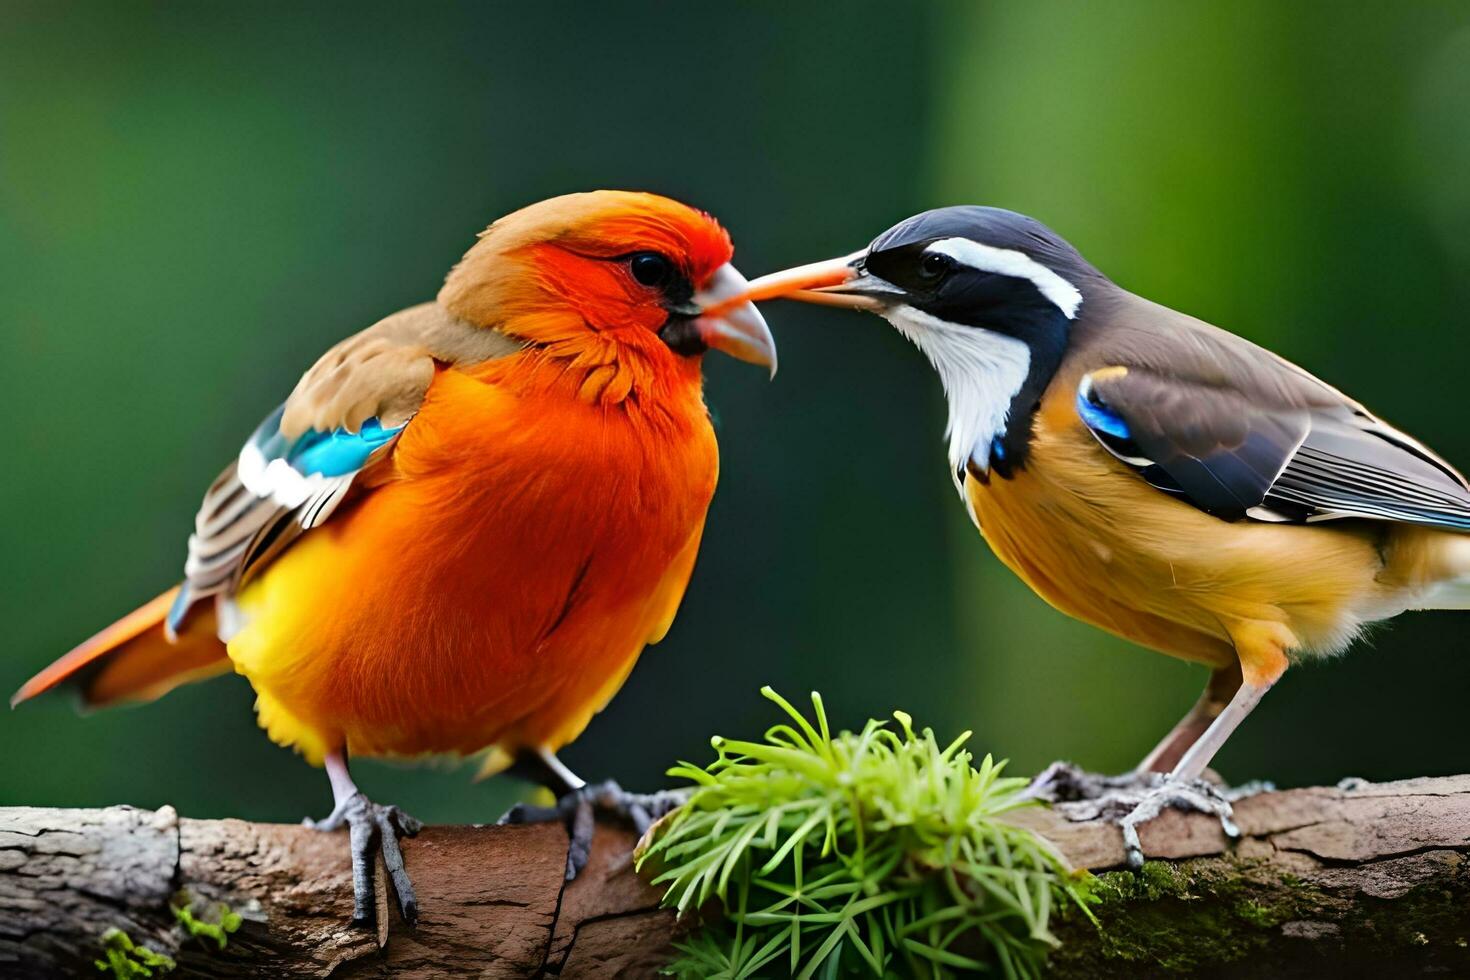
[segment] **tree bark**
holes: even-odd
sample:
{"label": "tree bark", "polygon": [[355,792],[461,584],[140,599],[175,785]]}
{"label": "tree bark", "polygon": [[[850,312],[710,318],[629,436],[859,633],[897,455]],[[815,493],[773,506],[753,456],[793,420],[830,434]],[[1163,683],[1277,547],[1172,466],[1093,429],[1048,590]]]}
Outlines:
{"label": "tree bark", "polygon": [[[1140,830],[1144,851],[1152,859],[1141,873],[1103,874],[1099,883],[1098,926],[1070,914],[1057,931],[1062,944],[1050,963],[1056,977],[1345,977],[1470,976],[1470,775],[1264,793],[1238,801],[1233,808],[1241,839],[1231,841],[1213,816],[1168,811]],[[1053,841],[1074,865],[1100,871],[1122,866],[1122,834],[1116,826],[1095,821],[1073,823],[1058,811],[1034,810],[1017,819]]]}
{"label": "tree bark", "polygon": [[[98,810],[0,808],[0,977],[96,976],[101,934],[110,927],[122,928],[134,942],[177,958],[176,976],[245,977],[424,978],[450,976],[517,978],[545,975],[604,977],[652,975],[667,956],[674,916],[657,908],[658,895],[631,870],[633,834],[617,827],[598,826],[590,862],[574,883],[563,883],[567,838],[561,826],[432,827],[402,844],[420,902],[419,923],[412,930],[400,920],[379,868],[377,933],[350,926],[352,901],[347,833],[325,834],[299,826],[179,818],[172,808],[150,811],[121,806]],[[210,943],[185,938],[168,907],[185,893],[202,916],[222,901],[245,920],[222,952]]]}
{"label": "tree bark", "polygon": [[[380,928],[376,934],[350,928],[350,877],[345,834],[324,835],[301,827],[179,818],[174,811],[115,807],[99,810],[0,808],[0,977],[95,976],[102,932],[116,926],[138,943],[178,959],[176,976],[325,977],[650,977],[669,954],[676,923],[657,907],[657,894],[631,871],[631,832],[599,825],[590,865],[574,883],[563,884],[566,836],[560,827],[432,827],[403,845],[422,909],[416,930],[399,922],[380,879]],[[1235,805],[1242,838],[1231,843],[1211,816],[1170,812],[1143,829],[1142,840],[1153,860],[1141,874],[1108,873],[1098,881],[1100,930],[1075,913],[1061,917],[1052,971],[1060,977],[1220,976],[1390,976],[1470,973],[1470,776],[1264,793]],[[1102,872],[1122,866],[1122,841],[1116,826],[1037,809],[1016,818],[1051,839],[1073,864]],[[245,919],[224,950],[183,935],[167,906],[185,892],[202,913],[224,901]]]}

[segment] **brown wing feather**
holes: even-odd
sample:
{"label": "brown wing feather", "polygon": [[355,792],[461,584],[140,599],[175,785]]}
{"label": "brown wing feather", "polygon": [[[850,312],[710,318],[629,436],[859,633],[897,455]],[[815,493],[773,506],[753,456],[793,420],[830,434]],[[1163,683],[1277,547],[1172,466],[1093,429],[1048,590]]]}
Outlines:
{"label": "brown wing feather", "polygon": [[1098,367],[1078,380],[1078,412],[1106,448],[1136,468],[1152,483],[1230,521],[1246,516],[1275,521],[1317,521],[1353,516],[1470,530],[1470,487],[1455,469],[1410,437],[1383,422],[1354,401],[1297,366],[1241,338],[1129,294],[1121,294],[1083,326],[1077,338],[1078,361]]}
{"label": "brown wing feather", "polygon": [[[278,426],[266,436],[279,435],[286,446],[308,432],[359,431],[366,420],[376,417],[386,430],[405,425],[417,410],[434,376],[436,363],[471,364],[517,352],[524,345],[506,335],[453,316],[436,303],[424,303],[394,314],[329,349],[304,375],[282,407]],[[241,465],[251,451],[253,442],[222,472],[203,497],[190,538],[182,592],[169,620],[169,629],[179,630],[189,609],[208,596],[232,594],[302,534],[325,521],[352,492],[356,476],[391,455],[392,441],[378,448],[358,470],[335,477],[314,477],[306,492],[283,494],[272,483],[257,450],[254,468],[242,475]],[[222,617],[221,632],[227,634],[231,625]]]}
{"label": "brown wing feather", "polygon": [[386,429],[403,425],[417,410],[433,378],[435,362],[469,365],[520,351],[523,344],[495,330],[479,327],[453,316],[436,303],[427,303],[405,309],[346,339],[327,351],[303,376],[287,400],[280,431],[291,440],[310,430],[329,431],[340,428],[355,433],[367,418],[377,417]]}

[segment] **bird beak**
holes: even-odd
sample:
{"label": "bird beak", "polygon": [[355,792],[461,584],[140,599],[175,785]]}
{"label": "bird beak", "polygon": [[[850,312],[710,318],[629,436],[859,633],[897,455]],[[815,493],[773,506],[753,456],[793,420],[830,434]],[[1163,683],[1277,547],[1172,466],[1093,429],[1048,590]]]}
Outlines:
{"label": "bird beak", "polygon": [[768,367],[773,379],[777,369],[777,353],[774,340],[764,319],[751,300],[745,296],[751,284],[733,265],[726,263],[716,271],[705,288],[695,294],[694,300],[702,312],[693,322],[693,327],[706,347],[723,352],[740,360]]}
{"label": "bird beak", "polygon": [[[901,288],[867,272],[864,267],[865,249],[846,256],[795,267],[761,277],[749,283],[744,294],[730,298],[729,303],[762,301],[767,299],[784,298],[819,304],[877,311],[885,307],[893,298],[902,294]],[[706,308],[706,315],[719,314],[722,308]]]}

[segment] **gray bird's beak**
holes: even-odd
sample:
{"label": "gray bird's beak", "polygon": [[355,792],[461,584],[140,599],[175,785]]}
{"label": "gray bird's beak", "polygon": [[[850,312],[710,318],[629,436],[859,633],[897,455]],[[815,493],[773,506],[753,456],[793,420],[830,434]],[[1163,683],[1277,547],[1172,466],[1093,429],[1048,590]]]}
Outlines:
{"label": "gray bird's beak", "polygon": [[747,294],[751,285],[732,264],[726,263],[715,272],[707,286],[692,297],[702,313],[691,323],[699,338],[708,348],[721,351],[740,360],[768,367],[773,379],[777,369],[777,353],[774,340],[764,319]]}
{"label": "gray bird's beak", "polygon": [[[818,304],[879,311],[903,293],[899,287],[867,272],[864,267],[865,249],[846,256],[795,267],[760,277],[749,283],[745,292],[729,302],[752,302],[769,299],[784,298]],[[718,307],[705,313],[718,312]]]}

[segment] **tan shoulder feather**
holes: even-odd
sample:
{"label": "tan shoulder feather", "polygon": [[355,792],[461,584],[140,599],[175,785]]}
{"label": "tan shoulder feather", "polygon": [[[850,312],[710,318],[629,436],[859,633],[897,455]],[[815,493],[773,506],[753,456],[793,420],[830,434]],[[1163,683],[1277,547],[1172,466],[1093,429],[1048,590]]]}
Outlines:
{"label": "tan shoulder feather", "polygon": [[417,411],[433,377],[435,363],[472,364],[514,353],[524,345],[501,332],[475,325],[448,312],[435,301],[400,310],[332,347],[303,375],[286,402],[279,431],[291,440],[310,430],[325,431],[340,428],[355,432],[369,418],[377,417],[386,429],[402,425]]}

